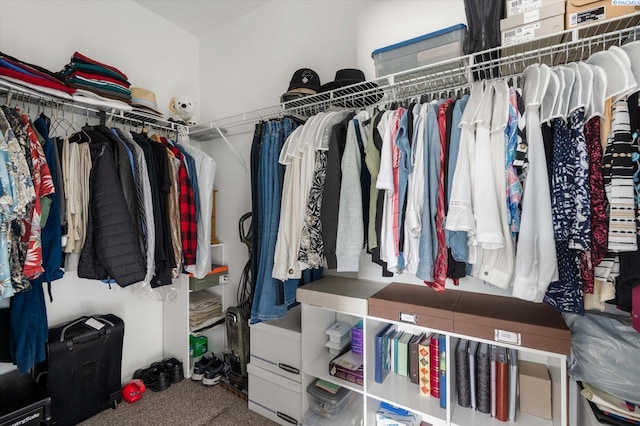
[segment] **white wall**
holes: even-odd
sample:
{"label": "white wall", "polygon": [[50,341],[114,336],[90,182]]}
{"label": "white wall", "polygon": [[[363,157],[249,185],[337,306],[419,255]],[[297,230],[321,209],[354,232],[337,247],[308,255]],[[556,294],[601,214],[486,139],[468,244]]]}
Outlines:
{"label": "white wall", "polygon": [[[280,95],[287,90],[292,74],[299,68],[307,67],[316,71],[323,83],[333,81],[336,69],[356,67],[356,16],[362,5],[361,1],[283,1],[273,0],[219,29],[206,34],[200,39],[201,91],[200,117],[203,121],[225,117],[279,103]],[[218,238],[225,244],[225,253],[230,269],[230,283],[225,286],[225,301],[228,306],[236,306],[236,291],[242,269],[247,261],[247,247],[239,241],[238,224],[240,216],[251,210],[250,191],[250,173],[245,171],[241,164],[221,139],[193,144],[214,157],[218,167],[216,175],[217,201],[216,221]],[[231,137],[230,141],[248,164],[253,133],[253,126],[229,129],[238,135]]]}
{"label": "white wall", "polygon": [[[199,43],[196,37],[133,1],[16,1],[0,0],[0,50],[27,62],[39,65],[53,71],[59,71],[68,63],[73,53],[78,51],[96,60],[115,66],[126,74],[132,84],[155,91],[160,111],[167,113],[169,100],[172,96],[185,93],[199,100]],[[54,303],[47,302],[49,324],[53,325],[86,314],[113,313],[124,319],[125,329],[122,372],[125,379],[130,378],[133,371],[163,357],[162,326],[162,303],[137,299],[129,290],[113,289],[98,281],[79,279],[74,272],[68,272],[63,279],[52,283]]]}
{"label": "white wall", "polygon": [[[319,73],[322,82],[333,81],[336,69],[354,67],[362,69],[368,78],[375,78],[375,70],[371,52],[376,49],[466,21],[463,0],[391,1],[280,1],[274,0],[224,27],[201,37],[201,117],[203,121],[221,118],[277,104],[281,93],[286,90],[291,74],[300,67],[310,67]],[[227,304],[233,306],[241,270],[247,260],[246,249],[238,240],[237,225],[238,218],[250,209],[250,176],[220,138],[196,144],[215,158],[219,166],[215,183],[218,189],[218,233],[224,242],[230,269],[230,283],[225,290]],[[422,285],[421,281],[410,275],[398,275],[391,279],[381,277],[380,267],[370,262],[370,255],[362,255],[360,273],[342,275],[380,281],[398,281]],[[236,136],[228,138],[248,164],[254,126],[245,126],[228,130]],[[476,279],[464,279],[461,284],[461,289],[499,294],[506,294],[503,290],[487,285]]]}

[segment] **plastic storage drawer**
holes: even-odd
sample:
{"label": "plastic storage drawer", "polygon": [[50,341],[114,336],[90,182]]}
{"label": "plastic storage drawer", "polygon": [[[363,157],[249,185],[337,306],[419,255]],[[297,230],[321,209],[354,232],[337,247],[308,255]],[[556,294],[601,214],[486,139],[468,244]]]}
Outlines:
{"label": "plastic storage drawer", "polygon": [[447,60],[457,58],[463,55],[463,42],[467,27],[463,24],[453,26],[418,37],[375,50],[372,54],[376,71],[376,78]]}
{"label": "plastic storage drawer", "polygon": [[250,325],[250,361],[253,365],[301,383],[301,310],[299,306],[290,309],[285,318]]}
{"label": "plastic storage drawer", "polygon": [[302,418],[302,388],[301,384],[263,369],[257,367],[251,362],[247,367],[249,383],[248,408],[280,424],[299,424]]}
{"label": "plastic storage drawer", "polygon": [[352,400],[355,395],[352,392],[345,388],[340,387],[335,394],[333,394],[317,386],[318,378],[309,384],[307,391],[309,398],[309,406],[313,411],[326,417],[332,417],[341,413],[348,405]]}

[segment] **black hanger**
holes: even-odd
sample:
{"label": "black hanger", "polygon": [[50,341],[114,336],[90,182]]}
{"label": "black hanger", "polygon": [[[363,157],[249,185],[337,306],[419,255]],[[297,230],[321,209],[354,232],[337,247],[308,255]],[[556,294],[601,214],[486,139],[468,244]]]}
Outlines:
{"label": "black hanger", "polygon": [[420,104],[424,104],[424,103],[428,102],[428,94],[424,93],[426,94],[421,95],[420,100],[419,99]]}
{"label": "black hanger", "polygon": [[460,89],[459,88],[456,92],[456,98],[458,101],[461,97],[461,93],[462,93]]}
{"label": "black hanger", "polygon": [[464,92],[466,95],[470,95],[470,88],[468,87],[467,86],[464,90]]}

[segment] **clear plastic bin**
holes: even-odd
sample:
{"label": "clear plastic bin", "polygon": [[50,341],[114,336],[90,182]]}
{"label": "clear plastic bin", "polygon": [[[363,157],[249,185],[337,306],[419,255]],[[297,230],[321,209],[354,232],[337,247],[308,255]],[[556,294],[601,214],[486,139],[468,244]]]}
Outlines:
{"label": "clear plastic bin", "polygon": [[336,416],[328,417],[322,415],[310,409],[305,415],[302,420],[302,426],[334,426],[338,425],[343,426],[361,426],[364,424],[363,413],[363,402],[362,395],[353,392],[350,394],[354,395],[353,401],[349,404]]}
{"label": "clear plastic bin", "polygon": [[318,414],[328,418],[337,416],[345,409],[353,399],[355,395],[348,389],[340,387],[337,392],[333,394],[317,386],[318,379],[317,379],[310,383],[307,389],[309,400],[309,405],[311,410]]}
{"label": "clear plastic bin", "polygon": [[376,78],[387,75],[463,56],[463,44],[466,28],[463,23],[408,40],[372,51],[376,72]]}

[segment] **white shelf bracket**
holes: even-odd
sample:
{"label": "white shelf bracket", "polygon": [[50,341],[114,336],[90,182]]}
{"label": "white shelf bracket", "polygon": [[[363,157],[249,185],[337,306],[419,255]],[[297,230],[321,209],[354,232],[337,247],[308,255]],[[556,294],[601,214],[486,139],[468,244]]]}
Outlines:
{"label": "white shelf bracket", "polygon": [[244,167],[245,173],[248,172],[248,167],[246,163],[242,157],[233,146],[226,137],[214,121],[212,124],[221,137],[232,151],[234,154]]}

